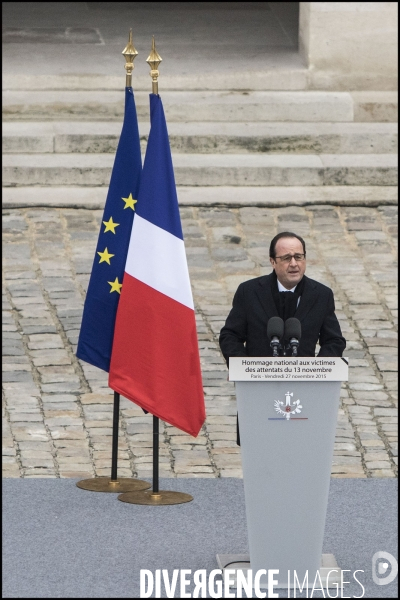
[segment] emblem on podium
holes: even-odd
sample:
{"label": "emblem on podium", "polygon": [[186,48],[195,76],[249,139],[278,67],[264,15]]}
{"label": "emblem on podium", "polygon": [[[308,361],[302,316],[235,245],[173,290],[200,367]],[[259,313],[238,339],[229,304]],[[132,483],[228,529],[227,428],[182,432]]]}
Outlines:
{"label": "emblem on podium", "polygon": [[291,399],[293,396],[293,392],[288,392],[285,394],[286,400],[285,402],[277,400],[274,401],[275,411],[279,414],[285,416],[286,420],[290,420],[291,416],[295,414],[301,413],[302,408],[303,408],[301,404],[299,398],[291,404]]}

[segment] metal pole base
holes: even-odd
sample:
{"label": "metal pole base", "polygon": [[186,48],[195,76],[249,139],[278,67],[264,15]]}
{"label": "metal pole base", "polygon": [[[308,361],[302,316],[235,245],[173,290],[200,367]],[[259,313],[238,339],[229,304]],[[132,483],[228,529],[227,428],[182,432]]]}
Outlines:
{"label": "metal pole base", "polygon": [[87,491],[116,493],[133,492],[147,489],[151,487],[151,484],[145,481],[133,478],[120,478],[117,480],[113,480],[108,477],[94,477],[96,478],[82,480],[76,483],[76,486]]}
{"label": "metal pole base", "polygon": [[153,492],[152,490],[148,490],[144,491],[137,491],[122,493],[118,498],[120,501],[133,504],[157,506],[179,504],[189,502],[193,500],[193,498],[190,494],[179,492],[165,490],[161,490],[157,492]]}

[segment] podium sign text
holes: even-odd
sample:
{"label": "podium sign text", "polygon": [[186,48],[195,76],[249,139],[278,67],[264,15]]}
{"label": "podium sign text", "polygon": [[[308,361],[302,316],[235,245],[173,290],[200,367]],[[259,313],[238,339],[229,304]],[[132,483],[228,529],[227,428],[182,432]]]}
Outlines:
{"label": "podium sign text", "polygon": [[231,357],[229,360],[229,381],[282,381],[286,380],[297,381],[348,381],[348,359],[335,357]]}

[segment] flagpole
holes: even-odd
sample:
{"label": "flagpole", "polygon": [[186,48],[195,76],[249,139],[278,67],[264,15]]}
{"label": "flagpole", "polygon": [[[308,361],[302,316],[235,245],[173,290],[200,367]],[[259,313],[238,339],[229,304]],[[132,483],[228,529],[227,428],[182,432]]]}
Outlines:
{"label": "flagpole", "polygon": [[119,409],[120,411],[120,394],[114,391],[113,421],[112,451],[111,470],[111,482],[118,482],[117,475],[118,449]]}
{"label": "flagpole", "polygon": [[[189,494],[180,492],[165,490],[159,490],[159,418],[153,414],[153,481],[152,490],[135,491],[123,493],[118,496],[118,500],[128,503],[155,506],[172,505],[190,502],[194,498]],[[150,75],[152,79],[152,93],[158,95],[158,78],[159,74],[158,67],[162,60],[156,49],[154,36],[153,35],[151,52],[146,61],[151,68]]]}
{"label": "flagpole", "polygon": [[[89,491],[119,493],[131,491],[135,491],[147,489],[151,487],[149,483],[135,478],[117,478],[118,454],[119,420],[120,404],[120,394],[114,391],[113,419],[112,442],[111,477],[97,477],[79,481],[76,485],[80,488]],[[132,87],[132,73],[134,66],[133,61],[138,53],[133,45],[132,38],[132,28],[130,30],[128,43],[122,53],[125,57],[126,83],[126,87]]]}
{"label": "flagpole", "polygon": [[153,494],[159,494],[159,418],[153,415],[153,481],[152,490]]}

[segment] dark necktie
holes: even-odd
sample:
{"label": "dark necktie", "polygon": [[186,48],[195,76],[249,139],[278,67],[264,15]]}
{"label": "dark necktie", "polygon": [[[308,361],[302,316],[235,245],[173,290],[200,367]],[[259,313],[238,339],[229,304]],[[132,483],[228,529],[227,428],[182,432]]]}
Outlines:
{"label": "dark necktie", "polygon": [[280,308],[279,312],[283,314],[280,314],[281,318],[285,321],[289,318],[293,317],[297,307],[297,303],[298,297],[294,292],[288,291],[282,291],[284,292],[279,292]]}

